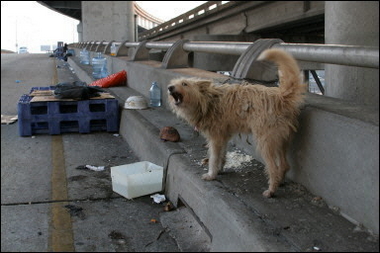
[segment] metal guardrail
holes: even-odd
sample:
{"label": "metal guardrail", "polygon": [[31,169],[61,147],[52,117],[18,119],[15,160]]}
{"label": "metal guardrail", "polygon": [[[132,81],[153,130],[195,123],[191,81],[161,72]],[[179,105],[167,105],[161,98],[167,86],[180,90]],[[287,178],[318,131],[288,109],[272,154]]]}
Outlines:
{"label": "metal guardrail", "polygon": [[[272,47],[280,48],[292,54],[298,60],[312,62],[333,64],[372,68],[379,68],[379,48],[374,47],[347,45],[323,44],[277,43]],[[255,43],[249,42],[239,42],[189,41],[185,40],[182,44],[183,51],[187,53],[192,52],[214,53],[218,54],[241,55],[245,53],[249,47]],[[125,49],[136,48],[144,44],[146,50],[154,49],[158,50],[167,51],[176,44],[173,42],[116,42],[114,41],[108,42],[91,41],[87,42],[74,43],[70,45],[81,49],[85,48],[90,51],[102,51],[106,54],[110,54],[110,47],[113,42],[118,48],[117,56],[128,56]]]}
{"label": "metal guardrail", "polygon": [[344,45],[322,44],[302,44],[288,43],[284,43],[274,47],[281,48],[290,53],[298,60],[309,61],[314,62],[334,64],[352,66],[374,68],[379,68],[379,48],[363,46]]}
{"label": "metal guardrail", "polygon": [[[150,41],[136,42],[96,41],[76,43],[70,45],[70,46],[106,54],[110,54],[111,46],[113,43],[118,48],[115,56],[129,56],[131,61],[149,60],[149,52],[153,49],[155,50],[166,51],[162,63],[161,67],[167,69],[188,67],[188,56],[189,52],[209,53],[240,56],[235,65],[231,75],[234,78],[247,78],[261,80],[274,80],[275,74],[268,64],[257,62],[256,59],[262,51],[268,48],[280,48],[290,53],[299,61],[323,64],[323,63],[370,68],[379,68],[379,48],[362,46],[323,44],[284,43],[281,39],[261,39],[254,42],[231,42],[197,41],[181,40],[174,42],[160,42]],[[313,68],[308,68],[305,73],[307,76],[311,73],[321,93],[324,94],[324,88]],[[130,55],[130,48],[134,49]]]}

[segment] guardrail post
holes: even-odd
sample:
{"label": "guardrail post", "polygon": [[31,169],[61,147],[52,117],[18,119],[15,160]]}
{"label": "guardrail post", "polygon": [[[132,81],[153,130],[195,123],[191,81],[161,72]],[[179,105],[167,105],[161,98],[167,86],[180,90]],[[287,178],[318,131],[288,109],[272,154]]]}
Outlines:
{"label": "guardrail post", "polygon": [[129,46],[128,48],[125,44],[130,40],[126,40],[122,42],[118,48],[117,53],[116,51],[116,56],[128,56],[129,50]]}
{"label": "guardrail post", "polygon": [[89,49],[89,51],[94,51],[96,47],[96,43],[99,41],[93,41]]}
{"label": "guardrail post", "polygon": [[270,48],[276,44],[283,43],[283,41],[279,39],[259,39],[249,46],[246,50],[239,58],[236,63],[232,72],[232,77],[240,79],[244,79],[244,78],[257,80],[268,81],[273,81],[277,80],[277,70],[276,66],[272,63],[268,62],[256,61],[259,55],[266,49]]}
{"label": "guardrail post", "polygon": [[162,62],[161,68],[167,69],[188,67],[188,56],[189,52],[185,51],[183,48],[183,44],[184,44],[190,40],[178,40],[169,48],[164,56],[164,58]]}
{"label": "guardrail post", "polygon": [[92,41],[87,41],[85,44],[84,49],[87,49],[85,50],[90,51]]}
{"label": "guardrail post", "polygon": [[102,44],[106,41],[104,40],[102,40],[97,47],[96,46],[95,52],[102,52],[103,51],[105,46]]}
{"label": "guardrail post", "polygon": [[144,41],[140,43],[139,44],[135,51],[133,56],[132,57],[132,61],[137,61],[148,60],[149,58],[149,49],[146,48],[146,45],[147,41]]}
{"label": "guardrail post", "polygon": [[111,53],[111,49],[110,51],[113,42],[115,42],[115,40],[110,40],[112,41],[108,42],[106,46],[104,47],[103,54],[110,54]]}

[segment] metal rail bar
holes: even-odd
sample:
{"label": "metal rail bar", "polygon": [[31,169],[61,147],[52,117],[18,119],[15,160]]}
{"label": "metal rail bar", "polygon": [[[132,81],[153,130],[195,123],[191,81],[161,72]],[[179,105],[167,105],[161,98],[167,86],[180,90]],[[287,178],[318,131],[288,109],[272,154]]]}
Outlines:
{"label": "metal rail bar", "polygon": [[183,49],[186,51],[200,52],[209,53],[226,54],[233,55],[241,55],[251,44],[252,46],[252,42],[188,42],[183,45]]}
{"label": "metal rail bar", "polygon": [[[328,44],[309,44],[287,43],[281,43],[273,46],[273,47],[282,49],[290,53],[298,60],[321,63],[372,68],[379,68],[379,48],[362,46]],[[190,52],[198,52],[222,54],[237,55],[241,55],[253,42],[222,42],[190,41],[183,44],[183,50]],[[175,42],[146,42],[146,48],[153,49],[168,50]],[[126,42],[123,44],[127,47],[138,47],[140,43],[138,42]],[[95,42],[95,44],[99,44],[101,42]],[[121,44],[120,42],[116,42],[114,43]],[[106,44],[108,42],[102,42]]]}
{"label": "metal rail bar", "polygon": [[292,54],[297,60],[301,60],[314,62],[334,64],[363,67],[374,68],[379,68],[379,48],[372,47],[358,46],[344,45],[322,44],[308,44],[286,43],[282,43],[274,46],[274,47],[283,49],[288,52]]}
{"label": "metal rail bar", "polygon": [[171,47],[174,43],[175,42],[147,42],[146,44],[146,48],[151,49],[157,49],[166,50]]}

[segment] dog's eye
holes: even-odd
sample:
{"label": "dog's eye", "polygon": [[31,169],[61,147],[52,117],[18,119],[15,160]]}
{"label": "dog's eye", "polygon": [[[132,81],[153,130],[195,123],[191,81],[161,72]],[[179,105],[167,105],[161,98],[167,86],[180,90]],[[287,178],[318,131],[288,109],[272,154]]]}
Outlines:
{"label": "dog's eye", "polygon": [[187,83],[183,82],[182,81],[182,86],[187,86]]}

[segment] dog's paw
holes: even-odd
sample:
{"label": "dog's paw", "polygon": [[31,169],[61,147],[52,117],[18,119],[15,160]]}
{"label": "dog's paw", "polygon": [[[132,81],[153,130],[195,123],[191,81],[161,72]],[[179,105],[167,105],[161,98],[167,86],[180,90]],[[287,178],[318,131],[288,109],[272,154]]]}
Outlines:
{"label": "dog's paw", "polygon": [[204,180],[209,181],[216,179],[215,178],[215,176],[211,176],[210,174],[206,173],[204,174],[203,174],[201,178]]}
{"label": "dog's paw", "polygon": [[264,191],[262,194],[264,197],[270,198],[273,197],[274,194],[275,193],[269,190]]}
{"label": "dog's paw", "polygon": [[203,165],[207,165],[209,162],[209,158],[205,158],[201,160],[201,164]]}

